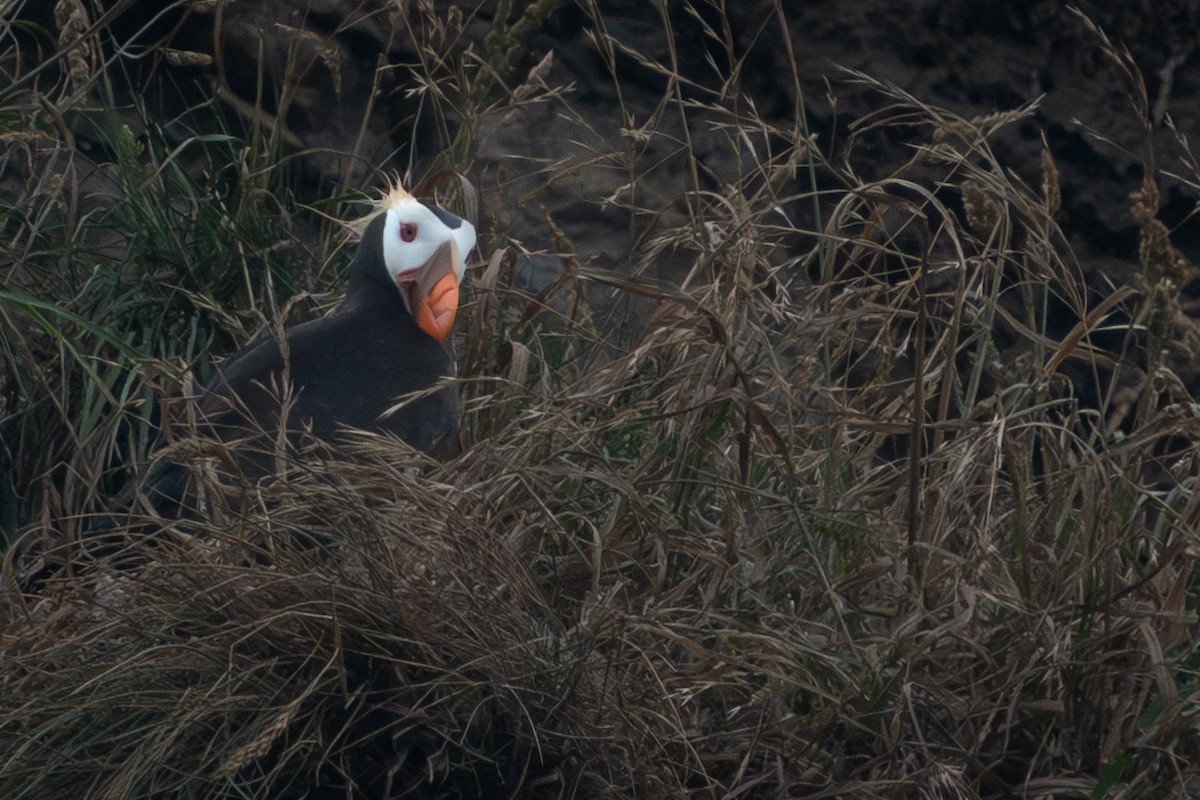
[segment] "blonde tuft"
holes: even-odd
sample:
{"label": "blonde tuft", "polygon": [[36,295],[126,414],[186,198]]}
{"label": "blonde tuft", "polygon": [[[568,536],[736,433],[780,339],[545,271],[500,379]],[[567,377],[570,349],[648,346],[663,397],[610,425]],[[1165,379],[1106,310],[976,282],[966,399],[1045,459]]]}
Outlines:
{"label": "blonde tuft", "polygon": [[405,189],[401,183],[399,177],[388,177],[388,187],[380,202],[380,210],[385,209],[402,200],[409,199],[413,199],[412,195]]}
{"label": "blonde tuft", "polygon": [[389,176],[386,180],[386,188],[382,190],[378,201],[370,211],[361,217],[343,222],[344,227],[348,230],[353,238],[360,239],[371,221],[399,201],[414,197],[404,188],[398,176]]}

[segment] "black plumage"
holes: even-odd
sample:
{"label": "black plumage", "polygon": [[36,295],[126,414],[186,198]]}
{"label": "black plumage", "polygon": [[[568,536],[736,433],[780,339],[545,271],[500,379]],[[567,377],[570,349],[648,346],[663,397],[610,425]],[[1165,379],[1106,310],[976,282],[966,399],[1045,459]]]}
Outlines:
{"label": "black plumage", "polygon": [[[332,315],[287,329],[285,346],[271,336],[224,360],[196,402],[200,433],[233,444],[241,471],[252,478],[271,473],[277,432],[284,426],[293,447],[311,436],[337,446],[349,428],[392,434],[413,447],[441,459],[458,452],[458,391],[452,380],[456,367],[447,346],[428,332],[433,329],[419,322],[412,310],[437,278],[453,275],[452,303],[455,307],[463,256],[474,244],[474,229],[461,218],[403,196],[406,209],[425,222],[422,235],[445,235],[445,241],[416,242],[423,255],[438,244],[436,252],[417,266],[386,263],[404,255],[397,236],[385,247],[386,226],[398,226],[400,217],[383,212],[370,222],[356,252],[345,299]],[[174,517],[189,502],[188,469],[169,461],[160,461],[143,484],[146,496],[159,511]],[[447,337],[454,311],[450,308],[446,330],[436,332]]]}
{"label": "black plumage", "polygon": [[[385,413],[406,396],[424,391],[455,374],[455,364],[446,346],[421,330],[382,265],[381,232],[385,218],[377,217],[368,227],[353,264],[346,296],[340,307],[328,317],[301,324],[286,331],[287,369],[294,395],[287,422],[290,429],[310,431],[316,437],[333,443],[345,427],[389,432],[418,449],[440,455],[452,450],[458,431],[458,393],[452,383],[411,401],[389,415]],[[201,412],[220,434],[244,430],[247,418],[268,432],[278,428],[280,409],[278,388],[285,375],[283,347],[272,338],[225,361],[199,401]]]}

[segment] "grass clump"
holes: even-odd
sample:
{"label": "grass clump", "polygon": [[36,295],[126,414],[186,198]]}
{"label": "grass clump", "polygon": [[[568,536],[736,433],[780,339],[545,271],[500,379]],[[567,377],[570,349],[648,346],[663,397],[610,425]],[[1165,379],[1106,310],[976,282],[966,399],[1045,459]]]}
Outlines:
{"label": "grass clump", "polygon": [[[160,199],[145,206],[127,191],[106,216],[34,224],[35,192],[8,213],[25,245],[4,288],[6,428],[31,439],[24,449],[7,446],[10,482],[25,500],[25,538],[6,563],[0,692],[0,784],[6,797],[103,796],[289,797],[506,796],[1186,797],[1196,793],[1195,527],[1193,390],[1181,376],[1196,332],[1174,292],[1181,258],[1156,215],[1154,169],[1130,204],[1143,239],[1134,285],[1102,285],[1082,272],[1060,227],[1057,170],[1047,149],[1036,184],[1021,182],[991,149],[997,131],[1029,119],[1034,106],[973,120],[928,105],[864,74],[846,79],[877,94],[879,109],[828,152],[809,129],[799,84],[788,119],[764,118],[732,75],[686,75],[676,54],[631,52],[590,5],[596,52],[618,77],[627,58],[666,88],[652,112],[621,106],[622,127],[574,163],[555,163],[542,186],[592,164],[608,164],[623,182],[595,204],[629,219],[636,247],[621,271],[580,255],[552,209],[545,212],[545,251],[560,261],[560,276],[532,293],[517,287],[526,245],[489,233],[459,342],[467,449],[450,463],[434,464],[393,441],[360,435],[346,458],[319,448],[289,454],[278,474],[257,484],[204,466],[237,460],[214,443],[174,452],[207,477],[208,512],[191,520],[133,519],[127,529],[136,565],[63,569],[26,591],[31,539],[73,554],[61,520],[99,506],[96,474],[117,434],[112,409],[145,407],[175,387],[146,377],[223,340],[243,341],[334,257],[324,249],[297,274],[295,216],[278,214],[285,232],[256,230],[214,182],[202,186],[151,148],[128,152]],[[148,254],[159,214],[189,221],[160,286],[121,282]],[[854,169],[873,137],[904,137],[918,156],[868,180]],[[115,306],[60,286],[54,262],[98,277]],[[666,208],[644,206],[649,185],[680,179],[687,190]],[[491,98],[462,115],[481,129],[513,108]],[[694,156],[700,136],[733,154],[717,172]],[[588,125],[566,92],[547,91],[519,103],[547,103]],[[692,15],[710,47],[732,47],[707,11]],[[219,177],[227,140],[197,141]],[[216,247],[216,230],[236,233],[216,261],[194,253]],[[86,245],[101,233],[117,244],[102,251]],[[478,129],[444,142],[465,149]],[[648,267],[671,262],[670,281]],[[471,81],[465,67],[440,80]]]}

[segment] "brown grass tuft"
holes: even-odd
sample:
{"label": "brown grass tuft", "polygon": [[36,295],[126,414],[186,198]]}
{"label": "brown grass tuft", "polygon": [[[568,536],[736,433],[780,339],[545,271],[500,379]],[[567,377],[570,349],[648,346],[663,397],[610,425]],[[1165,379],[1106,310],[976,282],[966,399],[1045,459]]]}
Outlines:
{"label": "brown grass tuft", "polygon": [[[638,108],[621,93],[611,130],[583,117],[544,59],[514,93],[500,87],[519,66],[533,26],[558,5],[543,1],[487,38],[488,54],[445,58],[470,26],[461,14],[403,20],[420,51],[412,95],[428,103],[445,150],[426,174],[467,209],[476,201],[469,161],[481,129],[541,104],[578,125],[580,150],[528,167],[527,183],[481,180],[482,206],[503,214],[602,164],[605,190],[589,200],[630,224],[629,258],[586,257],[558,209],[537,207],[540,242],[511,241],[496,220],[479,220],[484,254],[458,343],[466,451],[439,465],[392,440],[360,434],[337,452],[321,445],[269,453],[279,470],[258,482],[237,473],[238,453],[182,427],[169,453],[199,481],[205,506],[177,520],[122,508],[101,548],[79,539],[80,517],[102,505],[106,455],[121,441],[116,416],[147,438],[153,405],[181,394],[196,353],[282,318],[323,272],[290,272],[302,217],[265,190],[264,151],[224,150],[247,196],[196,185],[150,137],[115,136],[114,241],[133,252],[167,240],[153,255],[168,267],[131,287],[102,242],[81,256],[69,234],[90,220],[31,179],[12,223],[13,286],[0,285],[6,481],[32,499],[0,585],[0,797],[102,797],[1188,797],[1200,794],[1195,615],[1200,440],[1191,367],[1200,339],[1177,291],[1187,269],[1158,214],[1158,172],[1149,159],[1131,209],[1143,243],[1128,286],[1105,283],[1076,259],[1059,223],[1063,193],[1048,150],[1027,185],[991,146],[1004,127],[1031,121],[1036,104],[968,119],[863,73],[842,82],[878,101],[835,142],[811,132],[798,78],[789,113],[766,118],[734,74],[703,81],[683,69],[671,35],[665,52],[632,52],[595,3],[580,3],[594,55],[618,78],[631,62],[662,102]],[[874,137],[901,137],[914,157],[868,179],[855,170]],[[732,70],[743,55],[707,10],[687,17]],[[557,260],[557,274],[535,288],[521,282],[531,255]],[[67,291],[60,264],[92,263],[91,292]],[[1148,108],[1136,68],[1101,39],[1131,79],[1135,114]],[[644,188],[656,182],[681,188],[665,207],[646,207]],[[29,111],[28,126],[64,149],[68,140]],[[670,35],[680,18],[660,3],[658,20]],[[790,44],[782,2],[771,20]],[[268,236],[247,222],[280,219]],[[202,272],[228,248],[225,270]],[[700,160],[697,143],[729,158]]]}

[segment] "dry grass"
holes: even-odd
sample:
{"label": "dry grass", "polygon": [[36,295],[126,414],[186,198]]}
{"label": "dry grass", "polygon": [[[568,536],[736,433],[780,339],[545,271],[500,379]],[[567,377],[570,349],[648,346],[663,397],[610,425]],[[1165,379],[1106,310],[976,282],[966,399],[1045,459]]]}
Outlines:
{"label": "dry grass", "polygon": [[[162,281],[198,325],[182,347],[178,325],[148,326],[118,310],[163,303],[154,286],[121,284],[119,267],[143,257],[154,224],[127,185],[102,224],[51,208],[62,195],[27,185],[5,216],[10,262],[0,288],[6,481],[22,498],[23,541],[9,552],[0,601],[0,793],[9,798],[94,797],[1190,797],[1200,792],[1194,629],[1198,516],[1194,390],[1177,373],[1194,356],[1197,330],[1178,304],[1179,255],[1156,215],[1154,171],[1132,203],[1144,236],[1137,286],[1088,286],[1055,221],[1059,186],[1049,153],[1038,186],[1025,185],[991,153],[988,136],[1031,110],[964,120],[863,75],[880,105],[833,154],[807,131],[800,92],[792,122],[760,118],[734,83],[680,92],[677,66],[631,54],[671,84],[657,113],[594,158],[626,170],[631,182],[607,201],[645,222],[638,258],[681,261],[687,278],[672,284],[579,261],[551,217],[546,232],[563,276],[534,298],[513,288],[520,247],[492,232],[459,343],[468,450],[448,464],[431,464],[395,442],[361,436],[350,459],[318,449],[292,454],[279,475],[259,485],[205,468],[207,511],[187,520],[130,519],[131,568],[111,566],[128,552],[89,562],[71,535],[73,516],[103,507],[105,465],[128,420],[145,440],[151,406],[202,349],[246,338],[340,257],[328,236],[315,272],[284,288],[247,261],[300,246],[290,233],[257,239],[219,187],[175,176],[153,148],[123,158],[154,168],[145,210],[194,220],[194,235],[233,230],[234,253],[215,265],[252,291],[224,298],[188,286],[187,238],[178,272]],[[461,114],[473,127],[509,110],[512,96],[470,96],[475,69],[501,87],[519,52],[495,39],[502,65],[426,60],[425,84],[472,105]],[[736,178],[704,190],[689,138],[700,129],[722,135],[740,158]],[[905,136],[915,158],[877,181],[855,177],[856,147],[874,135]],[[671,209],[640,209],[638,187],[681,169],[694,188]],[[91,265],[112,306],[62,284],[57,265]],[[74,154],[11,95],[5,123]],[[644,322],[619,328],[594,299],[606,293]],[[569,95],[532,82],[518,101],[569,104]],[[617,68],[618,47],[594,9],[597,51]],[[446,138],[448,165],[470,152],[471,128]],[[213,444],[193,451],[197,467],[223,460]],[[280,217],[288,231],[304,214],[285,207]],[[87,245],[102,231],[119,254]],[[61,80],[80,81],[74,56]],[[19,586],[41,569],[37,592]]]}

